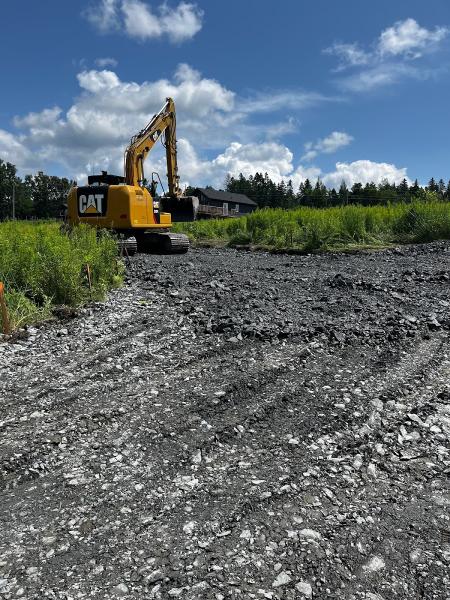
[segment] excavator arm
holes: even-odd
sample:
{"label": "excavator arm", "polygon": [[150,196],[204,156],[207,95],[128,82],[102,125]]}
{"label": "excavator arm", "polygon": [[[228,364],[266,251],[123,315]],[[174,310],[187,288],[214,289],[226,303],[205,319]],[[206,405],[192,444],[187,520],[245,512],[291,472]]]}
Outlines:
{"label": "excavator arm", "polygon": [[173,198],[179,198],[182,194],[179,184],[177,161],[176,136],[176,119],[175,106],[172,98],[167,98],[165,104],[144,129],[132,138],[130,143],[125,152],[125,180],[128,185],[135,186],[142,186],[144,179],[144,162],[146,157],[161,136],[164,134],[164,144],[166,152],[167,172],[169,196]]}

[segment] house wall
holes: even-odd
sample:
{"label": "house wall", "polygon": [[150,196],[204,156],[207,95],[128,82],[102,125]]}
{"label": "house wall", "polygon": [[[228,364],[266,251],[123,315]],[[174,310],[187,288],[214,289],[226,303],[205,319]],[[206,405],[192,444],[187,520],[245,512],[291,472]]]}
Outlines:
{"label": "house wall", "polygon": [[[252,212],[256,207],[250,205],[239,203],[232,202],[228,202],[228,209],[231,214],[236,210],[237,203],[239,209],[238,214],[247,214]],[[207,206],[223,207],[224,202],[217,200],[212,200],[208,198],[203,194],[199,194],[199,200],[200,204],[209,205]]]}

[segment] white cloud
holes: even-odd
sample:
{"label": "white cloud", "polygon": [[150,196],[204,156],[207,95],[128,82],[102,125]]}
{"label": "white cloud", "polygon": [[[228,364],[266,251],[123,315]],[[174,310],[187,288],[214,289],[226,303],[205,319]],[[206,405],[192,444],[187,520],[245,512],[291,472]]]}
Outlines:
{"label": "white cloud", "polygon": [[17,117],[14,118],[14,124],[18,127],[26,127],[31,129],[29,130],[43,129],[53,125],[59,118],[62,112],[62,108],[57,107],[46,109],[38,113],[31,112],[23,118]]}
{"label": "white cloud", "polygon": [[95,94],[112,90],[114,88],[120,86],[120,81],[118,77],[114,72],[107,70],[99,71],[95,70],[85,71],[78,74],[77,77],[80,87]]}
{"label": "white cloud", "polygon": [[[405,178],[409,181],[406,168],[398,168],[395,164],[374,162],[369,160],[358,160],[350,163],[336,162],[335,170],[330,172],[322,172],[320,168],[314,166],[308,167],[301,164],[295,167],[293,153],[285,145],[272,143],[254,144],[246,144],[232,143],[222,153],[210,160],[201,160],[192,145],[186,140],[179,140],[180,171],[183,175],[182,185],[192,184],[197,185],[201,181],[221,188],[227,174],[238,176],[241,172],[246,176],[253,175],[257,172],[263,173],[267,172],[270,178],[276,183],[291,180],[295,190],[307,178],[314,183],[319,178],[329,187],[338,189],[343,180],[349,188],[356,182],[360,182],[364,185],[373,182],[377,184],[387,181],[398,183]],[[164,162],[162,158],[157,166],[160,170],[164,169]]]}
{"label": "white cloud", "polygon": [[263,93],[259,93],[251,98],[240,103],[239,109],[243,112],[252,113],[256,111],[261,113],[287,109],[298,110],[304,109],[327,101],[336,101],[339,99],[328,97],[319,93],[298,91],[291,90],[274,93],[269,92]]}
{"label": "white cloud", "polygon": [[18,137],[5,130],[0,129],[0,160],[14,164],[19,168],[27,164],[31,157],[30,152]]}
{"label": "white cloud", "polygon": [[100,2],[90,6],[82,13],[85,18],[102,33],[110,32],[119,29],[118,0],[100,0]]}
{"label": "white cloud", "polygon": [[[305,178],[316,179],[322,172],[316,167],[309,167],[299,166],[294,169],[293,160],[293,153],[284,145],[272,142],[242,144],[235,142],[231,143],[225,150],[210,160],[200,159],[193,147],[187,140],[181,139],[178,144],[179,152],[180,173],[182,173],[182,186],[193,184],[197,185],[201,182],[213,185],[218,188],[222,187],[227,174],[237,176],[241,173],[248,177],[258,172],[267,174],[273,181],[278,182],[291,179],[294,187],[296,189]],[[164,160],[160,159],[158,166],[160,170],[164,169]]]}
{"label": "white cloud", "polygon": [[117,66],[119,62],[115,59],[111,57],[105,57],[103,58],[98,58],[94,61],[96,66],[100,68],[112,67],[113,68]]}
{"label": "white cloud", "polygon": [[381,55],[406,55],[412,58],[416,58],[420,57],[423,51],[432,47],[441,41],[448,35],[449,31],[448,27],[436,27],[433,31],[420,26],[413,18],[409,18],[403,21],[399,21],[382,32],[379,39],[378,50]]}
{"label": "white cloud", "polygon": [[232,142],[224,152],[218,155],[212,162],[213,168],[222,173],[227,173],[238,174],[242,172],[245,176],[253,175],[256,171],[261,172],[267,172],[270,178],[277,181],[289,175],[292,171],[292,166],[293,154],[286,146],[273,142],[269,142],[258,144],[241,144],[237,142]]}
{"label": "white cloud", "polygon": [[123,12],[126,31],[130,37],[134,36],[143,40],[160,37],[163,33],[163,29],[158,16],[153,14],[150,7],[139,0],[124,0],[121,7]]}
{"label": "white cloud", "polygon": [[310,142],[305,144],[305,150],[307,151],[302,158],[302,160],[310,161],[320,154],[328,154],[336,152],[337,150],[350,144],[354,138],[350,135],[344,132],[333,131],[330,135],[325,138],[321,139],[314,143]]}
{"label": "white cloud", "polygon": [[426,79],[432,75],[427,69],[420,69],[410,64],[393,64],[379,64],[345,78],[340,83],[343,88],[350,91],[359,92],[367,92],[380,87],[388,85],[393,85],[406,78],[419,80]]}
{"label": "white cloud", "polygon": [[353,69],[354,73],[339,80],[339,85],[345,89],[358,92],[369,91],[382,86],[391,85],[407,78],[426,79],[436,73],[436,68],[422,64],[418,59],[439,49],[441,43],[450,32],[448,27],[440,26],[430,29],[423,28],[413,18],[407,18],[384,30],[369,50],[362,49],[355,43],[336,43],[323,51],[327,54],[334,55],[340,60],[335,71],[340,72],[346,69]]}
{"label": "white cloud", "polygon": [[322,178],[323,182],[329,187],[333,187],[338,188],[343,180],[349,186],[356,182],[364,184],[372,182],[378,184],[387,179],[391,183],[399,183],[402,179],[407,178],[407,168],[399,168],[392,164],[388,163],[380,163],[367,160],[358,160],[351,163],[336,163],[336,170],[330,173],[324,174]]}
{"label": "white cloud", "polygon": [[161,8],[161,24],[163,29],[167,34],[170,40],[176,43],[192,38],[201,30],[202,26],[203,11],[197,8],[195,4],[182,2],[173,10],[168,8],[164,3]]}
{"label": "white cloud", "polygon": [[341,62],[337,69],[337,70],[341,70],[349,66],[359,66],[368,64],[371,60],[371,54],[363,50],[355,43],[335,43],[330,47],[325,49],[323,53],[337,56]]}
{"label": "white cloud", "polygon": [[[103,169],[120,174],[123,169],[123,152],[131,136],[141,129],[160,108],[168,95],[175,99],[178,119],[177,126],[180,172],[183,183],[222,186],[227,173],[251,175],[257,171],[266,172],[275,181],[292,179],[295,188],[307,177],[314,181],[320,175],[326,183],[340,182],[344,177],[350,184],[355,180],[380,180],[384,177],[401,179],[407,171],[391,165],[361,161],[348,164],[339,162],[334,173],[322,173],[318,167],[296,164],[292,151],[273,137],[297,126],[296,118],[262,125],[252,120],[266,110],[267,105],[261,96],[241,98],[216,80],[204,77],[189,65],[181,64],[172,78],[139,83],[122,81],[113,71],[105,70],[82,71],[78,76],[81,94],[67,111],[55,107],[17,117],[13,122],[20,132],[0,131],[0,157],[16,164],[23,172],[54,169],[56,163],[67,176],[82,181],[81,177]],[[329,154],[350,141],[350,136],[344,132],[334,132],[309,148]],[[158,145],[147,160],[147,172],[157,170],[163,178],[166,172],[163,149]],[[285,92],[270,94],[270,101],[274,107],[282,105]],[[298,92],[300,99],[292,105],[302,106],[303,92]]]}
{"label": "white cloud", "polygon": [[[181,2],[174,8],[169,7],[165,2],[155,10],[147,3],[141,0],[102,0],[96,4],[92,5],[83,13],[87,20],[102,33],[107,33],[117,31],[124,31],[129,37],[143,41],[151,39],[156,39],[165,36],[173,43],[180,43],[194,37],[202,28],[203,11],[195,4],[186,2]],[[97,66],[109,66],[105,64]]]}
{"label": "white cloud", "polygon": [[[184,152],[188,155],[187,139],[198,154],[213,157],[197,171],[206,183],[208,173],[222,181],[226,168],[237,169],[241,166],[247,173],[253,168],[264,168],[277,177],[284,173],[280,165],[285,164],[276,154],[269,160],[266,145],[258,150],[260,158],[250,155],[250,144],[272,143],[271,148],[277,148],[277,138],[298,128],[298,118],[285,113],[281,121],[266,119],[263,127],[256,118],[257,114],[267,113],[269,101],[275,108],[285,105],[286,92],[274,92],[256,96],[241,98],[215,79],[205,77],[187,64],[180,64],[172,78],[144,82],[122,81],[113,70],[82,70],[77,77],[81,93],[74,103],[65,111],[57,107],[16,117],[13,124],[21,131],[16,140],[22,140],[42,169],[49,163],[57,163],[70,176],[102,169],[122,172],[123,151],[131,136],[141,129],[161,107],[168,96],[173,97],[177,106],[178,125],[177,130],[180,141],[180,161]],[[16,148],[17,164],[26,169],[34,169],[35,162],[31,163],[16,144],[8,154],[11,161]],[[305,92],[293,91],[290,95],[291,106],[304,107]],[[148,161],[158,160],[155,150]],[[262,157],[261,150],[266,149],[266,154]],[[205,167],[216,159],[215,164]]]}

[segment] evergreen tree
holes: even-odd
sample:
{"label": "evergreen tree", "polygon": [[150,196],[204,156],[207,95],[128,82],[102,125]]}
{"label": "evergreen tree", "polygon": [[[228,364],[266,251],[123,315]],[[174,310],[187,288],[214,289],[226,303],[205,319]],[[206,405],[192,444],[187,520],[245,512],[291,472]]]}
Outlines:
{"label": "evergreen tree", "polygon": [[406,199],[408,195],[409,190],[409,186],[407,180],[404,178],[398,186],[397,189],[398,194],[403,198],[401,199]]}
{"label": "evergreen tree", "polygon": [[409,191],[413,197],[418,197],[420,192],[421,188],[418,183],[418,182],[417,178],[414,183],[411,187]]}
{"label": "evergreen tree", "polygon": [[347,204],[348,202],[349,194],[347,186],[345,181],[343,179],[342,181],[339,190],[338,194],[340,202],[340,204]]}
{"label": "evergreen tree", "polygon": [[429,182],[427,188],[428,191],[433,192],[438,192],[439,190],[439,188],[435,181],[433,177],[432,177]]}

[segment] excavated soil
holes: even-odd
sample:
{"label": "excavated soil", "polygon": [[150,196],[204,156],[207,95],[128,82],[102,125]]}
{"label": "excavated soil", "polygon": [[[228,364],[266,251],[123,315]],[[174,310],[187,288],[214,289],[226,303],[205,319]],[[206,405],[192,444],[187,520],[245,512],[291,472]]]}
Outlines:
{"label": "excavated soil", "polygon": [[184,256],[137,256],[130,261],[126,286],[69,320],[32,329],[12,342],[0,343],[0,597],[34,599],[124,598],[137,599],[291,599],[444,600],[450,597],[449,465],[450,399],[450,244],[443,243],[370,253],[294,257],[213,249],[194,250]]}

